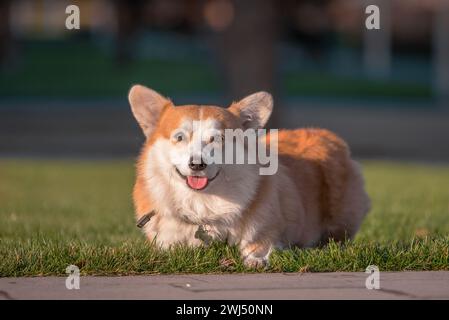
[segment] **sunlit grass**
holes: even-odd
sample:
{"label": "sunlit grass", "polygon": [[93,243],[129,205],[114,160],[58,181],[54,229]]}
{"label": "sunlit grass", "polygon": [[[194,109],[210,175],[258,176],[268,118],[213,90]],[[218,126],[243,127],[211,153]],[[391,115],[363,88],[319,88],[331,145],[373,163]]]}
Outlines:
{"label": "sunlit grass", "polygon": [[[147,242],[135,225],[131,198],[134,170],[132,161],[57,161],[1,160],[0,168],[0,276],[64,275],[66,266],[73,264],[79,266],[83,274],[211,273],[220,272],[242,272],[249,271],[244,268],[236,248],[217,243],[208,248],[193,249],[180,246],[170,251],[157,249]],[[370,264],[377,264],[381,270],[449,270],[449,166],[419,165],[377,162],[364,162],[363,166],[369,193],[372,199],[372,209],[355,240],[344,244],[332,243],[324,248],[303,250],[293,249],[273,253],[268,272],[321,271],[362,271]]]}

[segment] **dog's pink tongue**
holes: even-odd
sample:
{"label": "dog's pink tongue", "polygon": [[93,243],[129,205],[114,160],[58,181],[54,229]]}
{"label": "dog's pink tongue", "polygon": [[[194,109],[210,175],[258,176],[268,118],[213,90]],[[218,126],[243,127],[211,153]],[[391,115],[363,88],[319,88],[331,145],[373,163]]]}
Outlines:
{"label": "dog's pink tongue", "polygon": [[206,177],[191,176],[187,176],[187,182],[190,187],[197,190],[202,189],[206,186],[208,182],[208,178]]}

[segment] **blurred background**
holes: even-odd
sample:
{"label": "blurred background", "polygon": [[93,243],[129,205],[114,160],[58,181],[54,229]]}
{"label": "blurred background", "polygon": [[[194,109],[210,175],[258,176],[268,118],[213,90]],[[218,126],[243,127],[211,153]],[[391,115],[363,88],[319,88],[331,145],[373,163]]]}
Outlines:
{"label": "blurred background", "polygon": [[[269,126],[279,128],[311,126],[324,127],[335,131],[349,142],[355,157],[438,162],[449,162],[449,0],[258,0],[142,0],[130,1],[1,0],[0,5],[0,157],[87,158],[135,157],[144,138],[130,113],[126,95],[132,84],[142,83],[171,98],[177,104],[189,103],[227,105],[255,91],[264,90],[271,92],[275,98],[275,112]],[[365,30],[365,9],[371,3],[380,7],[380,30]],[[71,3],[80,7],[81,26],[79,30],[67,30],[65,9]]]}

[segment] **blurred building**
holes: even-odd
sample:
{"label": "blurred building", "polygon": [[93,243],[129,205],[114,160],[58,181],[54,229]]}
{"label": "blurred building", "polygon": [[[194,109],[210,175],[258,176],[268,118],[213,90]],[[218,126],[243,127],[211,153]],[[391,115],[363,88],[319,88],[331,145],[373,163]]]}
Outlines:
{"label": "blurred building", "polygon": [[[448,94],[448,46],[447,23],[449,14],[448,0],[321,0],[249,1],[221,0],[138,0],[134,1],[80,0],[75,1],[61,0],[19,0],[2,2],[2,60],[5,61],[14,39],[52,39],[65,38],[74,36],[64,28],[66,5],[75,4],[81,8],[81,32],[96,35],[114,36],[116,43],[116,55],[119,61],[130,59],[136,37],[144,31],[168,31],[174,33],[189,33],[202,37],[209,36],[213,38],[211,42],[220,61],[230,95],[239,95],[256,87],[276,90],[276,71],[284,62],[276,48],[280,42],[298,54],[289,56],[289,60],[305,60],[304,65],[314,61],[335,73],[346,73],[352,70],[364,70],[365,77],[387,77],[395,75],[392,53],[428,55],[433,67],[432,74],[427,76],[434,86],[436,95],[444,96]],[[368,4],[378,4],[381,10],[381,31],[364,30],[365,8]],[[355,56],[366,67],[362,68],[354,60],[354,50],[361,52]],[[403,79],[410,79],[410,74],[405,71]]]}
{"label": "blurred building", "polygon": [[[199,103],[224,105],[255,91],[266,90],[274,94],[275,106],[271,127],[321,126],[334,130],[348,141],[356,156],[413,158],[429,160],[449,160],[449,149],[446,138],[449,134],[449,0],[167,0],[2,0],[0,4],[0,154],[128,155],[136,153],[142,137],[128,110],[126,95],[132,83],[143,83],[169,96],[179,103]],[[66,30],[65,25],[65,7],[74,3],[80,7],[81,30]],[[371,3],[380,7],[381,30],[365,30],[366,8]]]}

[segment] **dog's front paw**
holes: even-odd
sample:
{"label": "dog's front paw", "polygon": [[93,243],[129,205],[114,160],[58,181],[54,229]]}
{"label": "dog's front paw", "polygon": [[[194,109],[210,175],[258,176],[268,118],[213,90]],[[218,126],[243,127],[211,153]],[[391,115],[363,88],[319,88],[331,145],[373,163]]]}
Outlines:
{"label": "dog's front paw", "polygon": [[268,266],[268,256],[259,257],[254,255],[255,254],[249,254],[249,255],[245,257],[243,261],[245,266],[252,269],[259,269],[264,268]]}

